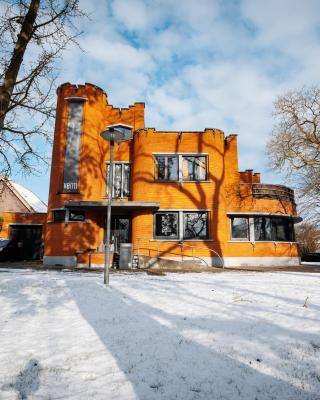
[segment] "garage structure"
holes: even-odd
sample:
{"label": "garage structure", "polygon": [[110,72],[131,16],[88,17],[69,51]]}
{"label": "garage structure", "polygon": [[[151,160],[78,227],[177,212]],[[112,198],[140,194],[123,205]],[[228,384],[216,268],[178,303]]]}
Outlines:
{"label": "garage structure", "polygon": [[37,260],[42,258],[43,248],[43,239],[47,208],[45,204],[32,192],[21,185],[5,177],[0,176],[0,261],[8,261]]}

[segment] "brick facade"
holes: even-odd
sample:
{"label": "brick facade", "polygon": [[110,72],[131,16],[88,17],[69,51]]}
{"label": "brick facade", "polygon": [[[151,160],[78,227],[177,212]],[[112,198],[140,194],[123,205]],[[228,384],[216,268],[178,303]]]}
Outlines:
{"label": "brick facade", "polygon": [[[130,198],[114,198],[115,202],[133,204],[158,203],[158,211],[175,212],[184,218],[183,211],[190,212],[200,210],[207,213],[208,223],[208,234],[205,239],[177,240],[155,239],[155,209],[130,207],[125,211],[118,207],[118,212],[129,215],[131,220],[130,237],[135,253],[177,258],[182,255],[200,257],[212,266],[219,262],[218,255],[223,258],[226,265],[264,265],[299,262],[298,245],[293,241],[257,241],[252,239],[240,241],[232,240],[230,231],[231,217],[239,215],[248,218],[261,215],[282,216],[292,221],[297,217],[294,200],[284,196],[276,196],[280,187],[269,188],[269,195],[260,191],[260,175],[250,170],[238,172],[237,135],[225,136],[220,129],[206,129],[200,132],[165,132],[144,127],[144,103],[136,103],[124,109],[115,108],[108,104],[106,92],[91,84],[79,86],[64,83],[57,91],[58,98],[52,162],[45,243],[45,264],[88,263],[88,250],[95,253],[91,256],[98,264],[102,262],[101,251],[104,237],[106,190],[106,166],[109,159],[109,144],[100,137],[100,133],[108,126],[115,124],[132,125],[133,140],[115,146],[114,161],[131,162]],[[202,155],[206,158],[206,178],[201,181],[187,181],[183,180],[167,181],[155,179],[155,158],[157,154]],[[80,99],[83,103],[78,188],[77,193],[64,193],[63,183],[70,103]],[[85,212],[85,219],[79,222],[66,220],[58,222],[52,221],[55,210],[66,209],[69,202],[77,202]],[[92,207],[89,202],[99,202],[100,206]]]}

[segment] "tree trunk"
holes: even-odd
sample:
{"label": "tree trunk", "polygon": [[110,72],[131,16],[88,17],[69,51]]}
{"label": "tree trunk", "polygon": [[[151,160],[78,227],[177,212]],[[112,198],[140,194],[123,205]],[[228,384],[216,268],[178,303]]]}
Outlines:
{"label": "tree trunk", "polygon": [[5,73],[3,82],[0,88],[0,129],[3,128],[6,114],[9,107],[13,91],[23,59],[28,43],[32,37],[34,25],[36,20],[39,8],[40,0],[31,0],[28,11],[24,18],[11,59],[10,63]]}

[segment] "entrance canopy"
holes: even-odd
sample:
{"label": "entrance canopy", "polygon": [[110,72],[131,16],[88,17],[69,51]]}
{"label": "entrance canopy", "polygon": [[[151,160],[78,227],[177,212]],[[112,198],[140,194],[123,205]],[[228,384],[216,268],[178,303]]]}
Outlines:
{"label": "entrance canopy", "polygon": [[[161,204],[157,202],[150,202],[128,201],[122,202],[116,201],[112,201],[111,205],[113,210],[117,212],[127,212],[143,210],[147,209],[153,211],[158,210]],[[66,201],[64,204],[66,208],[88,209],[99,210],[103,210],[107,208],[108,202],[106,201]]]}

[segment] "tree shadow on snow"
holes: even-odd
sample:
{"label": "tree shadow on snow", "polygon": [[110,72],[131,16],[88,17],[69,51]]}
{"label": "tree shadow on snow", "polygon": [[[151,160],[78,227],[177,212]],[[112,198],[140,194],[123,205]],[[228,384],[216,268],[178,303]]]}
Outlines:
{"label": "tree shadow on snow", "polygon": [[[300,399],[318,399],[317,395],[298,388],[282,380],[258,371],[251,366],[228,356],[218,347],[214,350],[182,335],[184,317],[169,313],[157,308],[156,295],[152,306],[139,301],[116,289],[115,285],[107,289],[99,282],[87,279],[85,292],[74,280],[66,280],[82,315],[89,323],[107,349],[112,355],[134,389],[137,399],[145,400],[160,399],[252,399],[262,400],[277,399],[285,400]],[[209,340],[211,328],[214,334],[214,324],[208,330],[197,330],[202,339]],[[187,325],[186,329],[198,329],[196,324],[192,327]],[[143,280],[143,284],[148,287],[148,280]]]}
{"label": "tree shadow on snow", "polygon": [[14,383],[9,383],[2,385],[1,390],[6,391],[10,391],[14,390],[17,392],[19,400],[26,400],[31,397],[32,399],[35,392],[39,389],[40,385],[40,376],[42,368],[38,360],[32,359],[26,364],[23,370],[21,370],[15,379]]}

